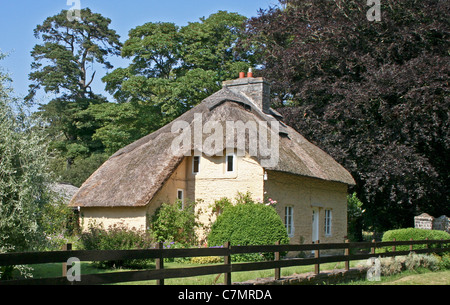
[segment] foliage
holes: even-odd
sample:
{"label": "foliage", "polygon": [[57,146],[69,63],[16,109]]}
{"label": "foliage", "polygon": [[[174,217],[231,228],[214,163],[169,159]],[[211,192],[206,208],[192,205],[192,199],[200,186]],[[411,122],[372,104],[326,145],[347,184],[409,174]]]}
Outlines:
{"label": "foliage", "polygon": [[[46,172],[48,161],[46,154],[48,144],[46,141],[40,121],[32,119],[27,113],[25,102],[13,96],[13,90],[11,86],[12,80],[0,70],[0,253],[7,252],[16,252],[36,249],[41,244],[43,233],[42,222],[40,218],[42,208],[50,199],[48,188],[49,177]],[[7,279],[11,277],[14,266],[0,268],[0,279]],[[0,54],[0,60],[5,56]],[[20,271],[27,271],[22,267]]]}
{"label": "foliage", "polygon": [[74,159],[72,164],[70,168],[67,168],[64,164],[64,160],[60,157],[58,158],[56,157],[50,160],[50,167],[55,180],[60,182],[70,184],[79,187],[89,178],[91,174],[97,170],[108,158],[108,155],[105,153],[94,153],[87,157],[82,157],[80,156]]}
{"label": "foliage", "polygon": [[[103,225],[98,225],[94,223],[90,223],[87,231],[81,234],[81,243],[84,250],[121,250],[144,249],[151,248],[153,241],[149,234],[135,228],[130,228],[124,224],[115,224],[104,229]],[[134,259],[130,260],[106,261],[93,262],[99,268],[120,268],[143,269],[148,268],[153,261],[149,259]]]}
{"label": "foliage", "polygon": [[112,66],[108,60],[108,55],[118,55],[121,47],[118,34],[109,28],[111,20],[86,8],[81,10],[81,21],[68,21],[66,9],[54,16],[49,17],[34,29],[35,37],[42,40],[42,44],[35,45],[31,53],[34,60],[29,78],[32,82],[27,99],[33,100],[37,91],[42,89],[47,93],[53,93],[56,97],[44,105],[40,105],[38,114],[48,122],[47,131],[52,140],[51,149],[55,158],[65,158],[67,170],[72,166],[75,159],[80,157],[85,158],[94,152],[102,152],[104,148],[101,142],[93,138],[94,131],[101,127],[94,117],[88,113],[84,112],[90,105],[98,105],[106,102],[105,98],[92,92],[91,85],[94,80],[96,71],[89,73],[89,69],[93,69],[98,65],[111,70]]}
{"label": "foliage", "polygon": [[64,198],[58,194],[53,193],[51,199],[44,204],[40,212],[40,218],[41,228],[45,237],[45,243],[43,243],[47,249],[54,250],[60,250],[63,245],[68,243],[67,237],[77,233],[77,222],[78,220],[73,211],[67,204]]}
{"label": "foliage", "polygon": [[[95,133],[95,138],[101,140],[110,152],[165,125],[197,104],[201,101],[221,88],[221,81],[237,76],[238,72],[246,70],[252,63],[246,52],[237,53],[234,48],[239,37],[246,18],[238,14],[220,11],[206,18],[201,18],[199,22],[193,22],[181,28],[172,23],[159,22],[155,23],[149,22],[130,30],[129,36],[122,49],[122,57],[130,59],[131,63],[128,67],[116,69],[103,78],[107,89],[117,100],[119,104],[103,104],[92,107],[89,111],[96,119],[103,121],[105,125]],[[112,117],[105,117],[103,112],[116,112]]]}
{"label": "foliage", "polygon": [[146,135],[151,131],[156,130],[163,126],[160,117],[161,110],[159,106],[150,105],[150,104],[133,100],[126,103],[112,103],[92,104],[82,113],[95,119],[100,127],[96,129],[93,135],[92,140],[100,142],[105,147],[105,151],[109,156],[118,150]]}
{"label": "foliage", "polygon": [[[267,245],[274,244],[279,240],[283,245],[289,242],[285,226],[274,207],[249,201],[249,197],[243,196],[243,201],[239,204],[226,208],[213,224],[210,232],[208,236],[208,246],[220,246],[229,241],[231,245]],[[255,260],[263,258],[269,258],[270,254],[247,254],[239,255],[232,258],[239,260]]]}
{"label": "foliage", "polygon": [[206,257],[195,257],[191,258],[190,262],[193,264],[214,264],[223,262],[223,257],[217,256],[208,256]]}
{"label": "foliage", "polygon": [[381,268],[381,274],[385,276],[389,276],[395,274],[400,273],[405,270],[417,270],[421,268],[425,268],[434,271],[441,269],[440,258],[434,255],[424,254],[417,254],[412,252],[407,256],[400,256],[384,258],[380,258]]}
{"label": "foliage", "polygon": [[233,204],[229,198],[225,197],[222,198],[218,200],[217,201],[216,199],[214,205],[212,205],[212,212],[217,216],[221,214],[226,209],[232,206],[233,206]]}
{"label": "foliage", "polygon": [[365,16],[369,8],[364,1],[293,0],[285,9],[274,7],[260,12],[259,16],[249,20],[246,29],[247,38],[241,45],[254,52],[263,69],[258,73],[272,82],[272,91],[278,102],[274,104],[284,116],[286,122],[327,152],[351,172],[357,183],[355,189],[367,211],[363,216],[366,228],[381,231],[388,229],[410,226],[414,216],[424,212],[438,215],[449,214],[450,186],[449,164],[450,160],[449,112],[450,104],[448,85],[449,69],[449,19],[442,13],[449,11],[450,2],[437,0],[411,1],[381,1],[381,22],[369,22]]}
{"label": "foliage", "polygon": [[[427,238],[430,240],[441,240],[439,239],[450,240],[450,234],[444,231],[436,230],[431,230],[415,228],[406,228],[404,229],[390,230],[385,232],[382,237],[382,241],[393,241],[394,237],[398,241],[408,241],[412,238],[414,240],[424,240]],[[410,246],[397,246],[395,250],[400,251],[408,250]],[[426,245],[414,245],[414,249],[423,249]],[[434,245],[430,245],[431,248]]]}
{"label": "foliage", "polygon": [[163,203],[158,209],[152,217],[150,228],[151,233],[158,242],[170,241],[182,244],[184,246],[196,244],[197,241],[195,231],[199,224],[195,212],[195,203],[185,203],[183,209],[179,200],[174,204],[169,204]]}
{"label": "foliage", "polygon": [[[106,60],[109,53],[118,55],[120,46],[119,37],[114,30],[109,29],[111,20],[93,12],[87,7],[80,12],[81,20],[76,22],[69,21],[67,17],[67,10],[63,10],[58,14],[48,18],[34,30],[36,38],[42,37],[44,44],[35,46],[32,53],[35,62],[32,67],[34,71],[30,75],[30,79],[36,82],[30,87],[32,95],[39,87],[44,87],[46,92],[53,92],[57,94],[64,90],[81,97],[85,97],[95,76],[95,71],[91,76],[87,75],[87,67],[96,62],[109,69],[113,66]],[[42,61],[50,64],[43,66]]]}
{"label": "foliage", "polygon": [[450,269],[450,253],[445,253],[441,256],[437,255],[435,256],[439,259],[439,263],[440,269],[446,270],[444,269]]}
{"label": "foliage", "polygon": [[363,203],[357,198],[357,193],[352,194],[347,196],[347,210],[348,218],[347,216],[348,230],[348,236],[349,240],[357,242],[358,241],[363,241],[362,231],[363,227],[362,222],[363,218],[362,217],[365,211],[362,207]]}

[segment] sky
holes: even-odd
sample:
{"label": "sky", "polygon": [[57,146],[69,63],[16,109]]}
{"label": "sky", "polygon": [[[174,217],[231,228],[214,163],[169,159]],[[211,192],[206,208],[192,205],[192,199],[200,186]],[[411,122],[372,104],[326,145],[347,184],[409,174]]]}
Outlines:
{"label": "sky", "polygon": [[[121,37],[121,43],[126,40],[130,29],[148,22],[172,22],[180,26],[186,25],[190,22],[196,22],[202,17],[206,17],[220,10],[238,13],[247,17],[257,16],[260,9],[265,9],[278,4],[278,0],[228,0],[224,1],[208,0],[167,0],[163,1],[149,0],[79,0],[81,9],[88,7],[95,13],[99,13],[111,20],[110,28],[115,30]],[[22,0],[18,1],[0,0],[0,52],[8,54],[6,58],[0,61],[0,67],[13,78],[13,86],[16,96],[23,97],[27,94],[29,84],[28,75],[31,71],[32,58],[30,53],[35,45],[42,42],[34,37],[33,30],[48,17],[58,14],[63,9],[70,9],[75,6],[75,1],[69,0]],[[111,100],[111,96],[104,92],[104,84],[100,81],[107,71],[100,67],[96,67],[97,72],[93,85],[93,92],[102,94]],[[127,67],[127,60],[111,57],[110,60],[114,67]],[[45,94],[42,89],[39,95],[40,103],[45,103],[53,98],[51,94]]]}

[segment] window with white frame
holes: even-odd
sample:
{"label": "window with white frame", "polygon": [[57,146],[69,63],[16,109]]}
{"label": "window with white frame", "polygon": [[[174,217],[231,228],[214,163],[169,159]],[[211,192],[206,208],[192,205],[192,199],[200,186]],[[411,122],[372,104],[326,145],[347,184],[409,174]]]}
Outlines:
{"label": "window with white frame", "polygon": [[332,218],[332,210],[330,209],[326,209],[325,212],[325,225],[324,232],[326,236],[331,236]]}
{"label": "window with white frame", "polygon": [[192,170],[193,174],[195,174],[199,173],[200,165],[200,156],[194,156],[192,160]]}
{"label": "window with white frame", "polygon": [[291,237],[294,235],[294,226],[293,211],[293,207],[291,206],[286,206],[285,209],[285,225],[287,232],[288,236]]}

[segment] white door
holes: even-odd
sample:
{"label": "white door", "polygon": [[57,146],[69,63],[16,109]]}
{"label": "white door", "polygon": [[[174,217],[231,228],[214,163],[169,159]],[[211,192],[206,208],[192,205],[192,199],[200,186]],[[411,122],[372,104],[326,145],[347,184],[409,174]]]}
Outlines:
{"label": "white door", "polygon": [[319,238],[319,209],[317,208],[313,208],[312,211],[312,241],[314,242],[318,240]]}

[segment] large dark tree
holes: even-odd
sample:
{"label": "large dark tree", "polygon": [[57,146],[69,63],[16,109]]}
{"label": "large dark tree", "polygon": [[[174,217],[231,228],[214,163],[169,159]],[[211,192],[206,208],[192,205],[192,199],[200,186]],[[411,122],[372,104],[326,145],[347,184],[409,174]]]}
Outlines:
{"label": "large dark tree", "polygon": [[40,106],[40,114],[48,120],[49,124],[48,131],[53,140],[51,145],[67,160],[67,166],[70,167],[76,157],[81,155],[86,156],[93,152],[103,150],[101,142],[93,140],[92,136],[99,126],[92,117],[83,112],[89,105],[105,103],[106,99],[92,91],[91,86],[96,75],[96,68],[102,66],[108,69],[112,68],[107,56],[119,54],[121,45],[119,38],[115,31],[109,28],[111,20],[86,8],[80,11],[80,21],[67,19],[67,10],[48,18],[34,30],[35,37],[42,39],[42,44],[36,44],[31,53],[34,60],[29,78],[32,82],[28,99],[33,99],[38,89],[55,94],[55,98],[48,103]]}
{"label": "large dark tree", "polygon": [[437,216],[450,213],[449,171],[450,157],[449,114],[450,105],[448,80],[450,72],[449,47],[449,26],[450,2],[441,0],[405,1],[381,0],[381,22],[368,21],[366,1],[293,0],[284,8],[275,7],[261,12],[259,16],[251,19],[247,26],[248,43],[259,57],[262,64],[261,74],[272,82],[274,92],[280,102],[276,105],[288,123],[326,151],[349,170],[357,181],[356,192],[365,205],[365,225],[378,230],[412,225],[414,215],[424,212]]}

